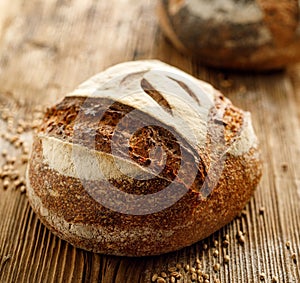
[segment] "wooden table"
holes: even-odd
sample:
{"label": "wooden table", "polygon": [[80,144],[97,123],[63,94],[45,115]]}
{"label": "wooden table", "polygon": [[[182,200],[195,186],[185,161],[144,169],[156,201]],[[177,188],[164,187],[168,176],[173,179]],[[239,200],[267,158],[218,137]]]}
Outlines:
{"label": "wooden table", "polygon": [[[300,66],[291,66],[288,70],[261,74],[231,72],[209,69],[180,54],[165,40],[158,26],[155,12],[156,0],[112,0],[108,1],[54,0],[41,1],[1,0],[0,5],[0,103],[1,129],[0,150],[6,149],[8,154],[17,158],[15,167],[24,175],[25,164],[20,165],[20,149],[10,144],[7,127],[13,129],[18,121],[36,119],[40,109],[55,102],[85,79],[109,66],[122,61],[150,58],[156,58],[178,67],[212,84],[226,95],[238,106],[252,112],[254,126],[260,140],[264,162],[263,177],[258,189],[241,216],[210,237],[192,246],[176,252],[156,257],[138,258],[127,258],[94,254],[75,248],[51,234],[39,221],[29,206],[26,196],[12,185],[5,190],[0,180],[0,282],[113,282],[122,283],[149,282],[154,274],[164,271],[178,262],[195,266],[195,260],[200,259],[206,273],[210,275],[210,283],[217,277],[222,282],[259,282],[264,277],[266,282],[290,282],[300,282],[300,81]],[[225,250],[220,244],[215,243],[218,254],[214,251],[214,240],[221,242],[225,234],[229,235],[229,247]],[[22,139],[30,144],[32,131],[25,127],[25,132],[19,131]],[[189,282],[190,273],[180,268],[181,278],[176,282]],[[240,230],[245,233],[245,242],[242,246],[235,237]],[[228,265],[223,262],[224,252],[231,257]],[[220,271],[214,272],[213,265],[220,262]],[[5,158],[0,155],[0,165],[4,164]],[[7,113],[11,116],[8,120]]]}

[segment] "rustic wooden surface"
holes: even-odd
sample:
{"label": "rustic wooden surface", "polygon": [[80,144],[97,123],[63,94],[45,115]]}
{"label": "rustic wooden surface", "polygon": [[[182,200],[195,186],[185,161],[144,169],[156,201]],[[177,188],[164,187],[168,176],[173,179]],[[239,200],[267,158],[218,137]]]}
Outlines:
{"label": "rustic wooden surface", "polygon": [[[157,23],[155,12],[156,0],[112,0],[108,1],[54,0],[40,1],[0,0],[0,105],[9,109],[15,118],[33,117],[36,108],[52,104],[85,79],[109,66],[122,61],[149,58],[158,58],[210,82],[225,94],[237,105],[252,112],[255,129],[261,142],[264,161],[264,174],[259,187],[248,205],[244,214],[207,239],[180,251],[156,257],[138,258],[126,258],[94,254],[76,249],[51,234],[39,221],[31,209],[25,195],[14,189],[4,189],[0,181],[0,282],[113,282],[122,283],[149,282],[152,275],[166,270],[176,262],[193,265],[196,258],[202,259],[203,267],[210,276],[212,283],[215,276],[222,282],[260,282],[260,274],[265,273],[265,282],[272,282],[277,277],[279,282],[300,282],[300,90],[300,67],[296,65],[285,71],[260,74],[229,72],[204,68],[176,51],[163,37]],[[222,239],[225,234],[230,234],[230,244],[226,252],[231,256],[228,266],[223,263],[223,249],[218,246],[219,254],[215,259],[212,253],[213,241]],[[20,153],[1,137],[0,150],[5,149],[18,158]],[[239,244],[236,238],[239,229],[245,232],[245,245]],[[21,138],[30,142],[32,132],[26,131]],[[179,282],[188,282],[189,275],[183,271]],[[214,262],[220,262],[222,268],[217,272],[213,271]],[[0,120],[1,131],[6,132],[6,122]],[[291,244],[290,250],[285,246],[288,240]],[[258,213],[262,207],[266,208],[263,214]],[[0,166],[5,161],[0,155]],[[208,249],[203,249],[203,244],[208,244]],[[19,170],[24,173],[24,166]]]}

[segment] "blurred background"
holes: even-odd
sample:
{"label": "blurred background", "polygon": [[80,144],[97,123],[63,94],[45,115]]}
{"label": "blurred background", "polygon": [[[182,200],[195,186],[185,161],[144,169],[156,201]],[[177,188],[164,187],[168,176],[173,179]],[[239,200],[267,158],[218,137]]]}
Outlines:
{"label": "blurred background", "polygon": [[[168,269],[180,263],[177,269],[180,275],[175,282],[191,282],[191,275],[183,266],[196,266],[196,259],[200,260],[208,277],[208,282],[300,282],[299,268],[300,238],[300,64],[293,64],[284,69],[260,73],[208,67],[190,54],[178,50],[165,36],[159,24],[157,13],[158,0],[112,0],[108,1],[82,0],[0,0],[0,164],[1,168],[0,193],[0,282],[114,282],[121,283],[150,282],[155,274],[167,273],[165,282],[171,282]],[[41,224],[29,206],[25,193],[25,170],[33,135],[46,107],[52,105],[86,79],[110,66],[120,62],[148,58],[160,59],[210,83],[230,98],[235,105],[252,113],[253,124],[260,141],[264,160],[264,173],[261,183],[254,196],[241,215],[225,227],[208,238],[180,251],[156,257],[138,258],[127,258],[99,255],[76,249],[53,235]],[[230,245],[225,249],[221,244],[228,234]],[[240,230],[246,241],[241,245],[237,237]],[[181,4],[186,1],[161,1],[165,3]],[[225,1],[232,3],[245,3],[251,1]],[[2,174],[8,170],[13,171],[14,175]],[[224,260],[227,254],[230,260],[227,265]],[[217,262],[221,268],[213,270]]]}

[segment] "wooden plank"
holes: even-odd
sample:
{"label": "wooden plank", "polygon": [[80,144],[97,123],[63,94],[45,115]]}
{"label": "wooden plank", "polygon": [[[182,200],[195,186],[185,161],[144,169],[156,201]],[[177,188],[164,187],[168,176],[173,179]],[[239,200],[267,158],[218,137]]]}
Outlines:
{"label": "wooden plank", "polygon": [[[54,236],[41,224],[30,208],[25,195],[11,188],[4,190],[0,184],[0,282],[142,282],[149,282],[153,274],[165,271],[176,264],[195,266],[195,259],[201,259],[202,268],[210,277],[210,283],[217,277],[223,282],[258,282],[263,272],[267,283],[276,275],[280,282],[298,282],[300,278],[299,270],[300,254],[300,168],[298,163],[300,156],[300,66],[291,67],[287,72],[259,74],[228,72],[204,68],[191,59],[180,54],[164,39],[157,25],[155,14],[156,2],[151,0],[139,1],[135,0],[125,1],[60,0],[38,1],[2,0],[0,7],[0,105],[10,110],[14,119],[34,120],[36,109],[52,104],[85,79],[109,66],[122,61],[149,58],[157,58],[182,69],[212,83],[216,87],[222,90],[236,105],[252,112],[254,126],[261,142],[264,165],[264,174],[260,186],[246,208],[244,214],[210,237],[192,246],[176,252],[156,257],[138,258],[126,258],[95,254],[77,249]],[[7,148],[10,155],[20,156],[20,149],[16,149],[1,137],[0,150]],[[192,274],[180,268],[181,278],[176,282],[188,282]],[[236,236],[240,230],[246,233],[244,246],[238,243]],[[225,234],[229,234],[229,248],[223,248],[220,244]],[[31,130],[22,134],[22,139],[30,143]],[[1,120],[1,131],[6,131],[7,121]],[[224,253],[230,256],[230,264],[224,264]],[[213,266],[220,262],[220,270],[214,273]],[[24,165],[18,167],[20,174],[24,174]],[[292,253],[296,254],[297,264],[292,259]],[[290,250],[285,246],[289,240]],[[0,165],[5,161],[0,157]],[[262,206],[266,211],[260,213]],[[218,242],[214,248],[214,240]]]}

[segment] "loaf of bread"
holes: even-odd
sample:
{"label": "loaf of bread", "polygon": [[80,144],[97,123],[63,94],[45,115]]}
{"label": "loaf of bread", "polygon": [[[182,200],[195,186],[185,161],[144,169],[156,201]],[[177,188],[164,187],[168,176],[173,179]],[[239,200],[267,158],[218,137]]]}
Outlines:
{"label": "loaf of bread", "polygon": [[48,109],[34,141],[27,173],[27,192],[30,204],[41,220],[52,232],[77,247],[95,252],[117,255],[132,256],[154,255],[173,251],[192,244],[208,236],[232,220],[243,208],[250,198],[261,177],[261,164],[257,140],[251,122],[250,113],[242,111],[211,86],[175,68],[156,60],[146,60],[123,63],[112,67],[86,81],[56,105]]}
{"label": "loaf of bread", "polygon": [[231,0],[189,0],[176,1],[168,0],[159,0],[159,16],[161,27],[167,36],[179,50],[197,57],[200,61],[211,66],[240,69],[266,70],[280,68],[300,60],[300,0],[249,0],[245,1]]}

